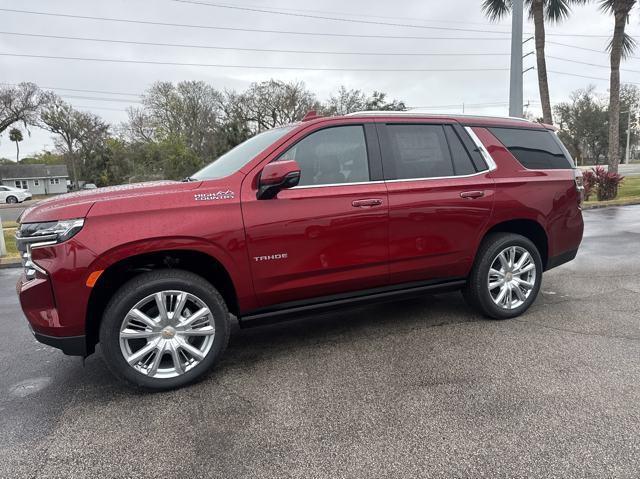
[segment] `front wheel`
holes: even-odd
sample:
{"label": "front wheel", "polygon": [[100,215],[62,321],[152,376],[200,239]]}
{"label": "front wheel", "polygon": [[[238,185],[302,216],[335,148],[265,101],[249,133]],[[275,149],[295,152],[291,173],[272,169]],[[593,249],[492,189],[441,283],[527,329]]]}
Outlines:
{"label": "front wheel", "polygon": [[543,267],[539,251],[529,239],[520,235],[509,233],[494,233],[486,237],[480,248],[463,294],[468,303],[478,310],[484,315],[496,319],[506,319],[518,316],[525,312],[531,305],[537,296],[541,283]]}
{"label": "front wheel", "polygon": [[100,329],[100,340],[102,352],[111,371],[119,378],[142,388],[161,390],[177,388],[193,382],[207,372],[222,355],[229,339],[229,313],[222,297],[214,287],[200,276],[181,270],[158,270],[139,275],[123,285],[110,301],[104,313]]}

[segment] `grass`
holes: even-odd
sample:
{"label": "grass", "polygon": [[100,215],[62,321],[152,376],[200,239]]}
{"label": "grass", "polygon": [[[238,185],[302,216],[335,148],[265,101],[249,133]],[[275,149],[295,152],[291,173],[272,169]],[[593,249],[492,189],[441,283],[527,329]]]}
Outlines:
{"label": "grass", "polygon": [[640,202],[640,176],[635,176],[633,177],[626,177],[619,189],[617,199],[606,201],[597,201],[595,193],[591,195],[592,200],[585,202],[585,206],[602,205],[616,205],[625,204],[634,201]]}
{"label": "grass", "polygon": [[18,258],[19,254],[16,248],[15,239],[15,235],[16,229],[15,227],[11,228],[6,228],[3,223],[3,228],[5,244],[7,249],[7,256],[4,258]]}

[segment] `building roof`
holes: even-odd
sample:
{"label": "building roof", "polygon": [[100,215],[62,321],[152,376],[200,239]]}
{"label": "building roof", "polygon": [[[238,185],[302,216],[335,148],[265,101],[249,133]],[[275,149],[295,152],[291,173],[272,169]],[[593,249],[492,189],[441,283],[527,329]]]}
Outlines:
{"label": "building roof", "polygon": [[4,180],[37,178],[68,177],[69,175],[66,165],[28,164],[23,165],[18,164],[14,165],[0,165],[0,179]]}

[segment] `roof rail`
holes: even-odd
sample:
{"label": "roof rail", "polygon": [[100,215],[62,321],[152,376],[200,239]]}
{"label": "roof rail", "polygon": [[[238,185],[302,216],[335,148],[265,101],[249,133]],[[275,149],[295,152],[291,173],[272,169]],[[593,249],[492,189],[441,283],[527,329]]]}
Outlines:
{"label": "roof rail", "polygon": [[440,118],[460,117],[471,118],[484,118],[509,119],[531,123],[531,120],[519,117],[492,115],[470,114],[448,114],[424,112],[419,112],[414,110],[400,111],[390,111],[378,110],[376,111],[362,111],[354,112],[344,115],[348,117],[355,116],[426,116]]}

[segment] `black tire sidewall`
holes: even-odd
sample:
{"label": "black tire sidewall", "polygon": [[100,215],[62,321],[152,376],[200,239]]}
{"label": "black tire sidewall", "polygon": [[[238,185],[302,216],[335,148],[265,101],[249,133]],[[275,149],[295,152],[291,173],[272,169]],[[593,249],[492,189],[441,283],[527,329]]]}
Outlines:
{"label": "black tire sidewall", "polygon": [[[108,366],[117,377],[144,389],[165,390],[177,388],[196,381],[209,371],[225,350],[229,335],[229,313],[223,299],[216,289],[202,277],[189,272],[178,270],[160,270],[140,274],[121,287],[111,300],[104,312],[100,330],[100,346]],[[180,376],[173,378],[150,378],[132,368],[125,360],[120,349],[119,334],[122,323],[126,315],[137,302],[154,293],[162,290],[179,290],[191,293],[206,303],[213,314],[215,329],[214,342],[207,356],[195,367]]]}
{"label": "black tire sidewall", "polygon": [[[483,312],[490,317],[496,319],[507,319],[519,316],[527,310],[535,300],[541,287],[543,270],[542,260],[539,252],[534,243],[527,238],[523,236],[515,234],[504,234],[495,236],[483,252],[481,259],[480,257],[472,281],[476,282],[476,292],[479,305]],[[512,246],[519,246],[527,250],[533,259],[536,267],[536,278],[533,290],[527,299],[519,307],[508,310],[501,308],[495,304],[488,289],[488,275],[490,267],[498,254],[506,248]]]}
{"label": "black tire sidewall", "polygon": [[[17,197],[13,196],[8,196],[6,200],[6,203],[9,204],[17,204],[18,202],[18,201]],[[13,201],[9,201],[12,200],[13,198]]]}

